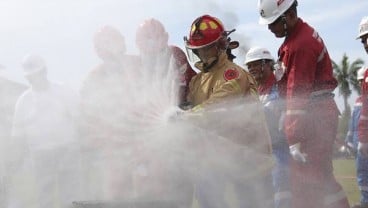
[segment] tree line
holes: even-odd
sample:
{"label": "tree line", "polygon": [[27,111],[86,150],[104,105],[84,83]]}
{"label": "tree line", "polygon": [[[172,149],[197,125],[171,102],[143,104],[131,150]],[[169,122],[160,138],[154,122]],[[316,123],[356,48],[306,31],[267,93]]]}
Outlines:
{"label": "tree line", "polygon": [[351,107],[348,101],[354,90],[359,96],[360,94],[361,88],[357,79],[357,71],[364,65],[364,61],[359,58],[351,62],[346,54],[344,54],[341,61],[338,63],[332,60],[333,68],[334,75],[338,82],[338,92],[339,96],[342,96],[343,100],[343,109],[340,116],[339,120],[338,135],[338,139],[344,140],[346,134],[348,130],[348,126],[351,115]]}

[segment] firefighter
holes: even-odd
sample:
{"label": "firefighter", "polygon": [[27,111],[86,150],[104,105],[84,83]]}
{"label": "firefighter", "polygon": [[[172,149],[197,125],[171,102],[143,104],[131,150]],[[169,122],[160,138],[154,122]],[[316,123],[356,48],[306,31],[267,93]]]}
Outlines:
{"label": "firefighter", "polygon": [[280,99],[275,75],[273,74],[275,64],[274,59],[268,49],[261,47],[252,47],[247,53],[245,59],[245,64],[252,75],[258,83],[258,92],[260,96],[260,100],[263,105],[270,134],[272,143],[272,152],[276,162],[273,172],[274,198],[275,208],[291,208],[290,201],[291,197],[289,179],[289,157],[290,159],[289,147],[284,133],[280,127],[280,124],[284,102]]}
{"label": "firefighter", "polygon": [[38,55],[31,54],[25,56],[22,62],[22,66],[25,76],[31,87],[27,90],[18,98],[15,109],[12,133],[12,154],[16,152],[20,155],[14,155],[24,162],[26,158],[30,158],[34,169],[37,194],[39,207],[53,207],[57,204],[61,207],[70,207],[73,200],[78,200],[79,188],[79,146],[77,138],[76,123],[78,107],[78,97],[76,93],[61,84],[50,81],[47,77],[47,67],[43,58]]}
{"label": "firefighter", "polygon": [[[184,38],[188,54],[192,61],[196,61],[195,66],[201,71],[190,81],[188,99],[193,107],[187,113],[199,114],[207,121],[211,121],[208,126],[199,122],[199,126],[212,134],[210,139],[203,138],[204,143],[201,160],[201,165],[196,186],[196,197],[201,207],[228,207],[224,198],[224,187],[229,180],[243,187],[237,192],[239,207],[272,207],[267,192],[272,184],[270,178],[270,169],[264,168],[269,158],[270,146],[268,134],[263,134],[266,130],[262,122],[258,123],[257,128],[253,128],[250,122],[246,123],[245,118],[253,112],[260,112],[256,110],[248,112],[246,107],[242,108],[236,114],[232,113],[232,101],[240,99],[243,104],[258,103],[258,95],[256,91],[256,83],[249,73],[239,66],[229,60],[226,52],[229,43],[228,36],[232,31],[226,31],[220,20],[210,15],[203,15],[194,20],[191,26],[189,36]],[[264,155],[267,159],[256,166],[246,163],[246,159],[242,157],[242,147],[254,153],[248,157],[254,157],[254,162],[259,155]],[[239,168],[239,171],[232,171],[232,167],[223,168],[222,160]],[[257,174],[251,175],[249,170],[256,170]],[[233,151],[224,151],[229,145]],[[221,111],[222,107],[226,107],[227,111]],[[211,155],[211,151],[216,152]],[[216,146],[218,143],[221,147]]]}
{"label": "firefighter", "polygon": [[[186,99],[189,87],[189,82],[196,73],[191,67],[183,50],[178,47],[168,43],[169,36],[163,24],[158,19],[150,18],[143,21],[138,27],[136,31],[136,45],[139,50],[139,63],[140,83],[138,88],[142,88],[141,97],[150,97],[144,95],[149,90],[150,94],[158,93],[154,99],[161,95],[165,95],[162,99],[171,98],[170,93],[174,95],[174,105],[183,109],[188,108],[188,103]],[[188,172],[183,164],[181,158],[172,162],[173,158],[180,158],[184,156],[170,150],[174,147],[168,148],[167,145],[165,150],[161,148],[157,149],[155,141],[151,143],[143,141],[144,145],[141,145],[139,156],[141,157],[137,160],[134,177],[134,187],[136,194],[139,199],[146,198],[157,200],[166,200],[171,201],[179,207],[190,207],[192,203],[194,187],[193,178]],[[177,89],[172,93],[170,91],[170,81]],[[180,149],[187,148],[188,143],[184,142]],[[153,106],[144,106],[148,113],[147,109]],[[173,145],[179,145],[179,141]],[[145,141],[149,138],[143,138]],[[157,112],[152,113],[157,115]],[[146,88],[153,88],[151,90]]]}
{"label": "firefighter", "polygon": [[258,7],[260,16],[259,23],[263,25],[268,25],[269,30],[278,38],[285,38],[283,43],[280,47],[278,53],[281,69],[284,73],[278,83],[281,97],[286,100],[285,119],[284,126],[292,157],[291,164],[292,207],[296,208],[313,207],[339,207],[344,208],[349,207],[348,201],[342,188],[333,175],[332,154],[334,141],[336,137],[339,111],[335,103],[333,91],[337,87],[337,82],[333,75],[331,60],[322,39],[314,29],[297,16],[298,1],[294,0],[258,0]]}
{"label": "firefighter", "polygon": [[[366,161],[368,157],[368,127],[367,129],[368,123],[368,82],[368,70],[366,70],[362,82],[361,97],[362,101],[362,105],[361,114],[359,118],[358,129],[358,140],[359,138],[358,147],[358,157],[365,161]],[[354,206],[357,208],[364,207],[368,207],[368,178],[363,176],[366,168],[366,162],[365,165],[357,165],[358,171],[357,170],[358,178],[358,182],[361,192],[361,196],[360,205]],[[359,31],[357,39],[360,39],[366,52],[368,53],[368,45],[367,41],[368,35],[368,17],[363,17],[359,25]],[[362,175],[358,174],[361,173]]]}
{"label": "firefighter", "polygon": [[102,62],[89,72],[82,84],[80,91],[82,100],[81,105],[80,133],[84,151],[84,169],[85,173],[84,182],[85,199],[92,200],[100,199],[111,200],[120,200],[132,197],[132,176],[130,170],[130,159],[134,151],[133,137],[129,136],[126,131],[126,100],[129,95],[127,89],[127,83],[130,79],[131,73],[127,73],[126,69],[130,69],[134,67],[138,60],[135,56],[126,54],[126,49],[124,36],[114,26],[106,25],[98,29],[94,35],[93,40],[95,51]]}

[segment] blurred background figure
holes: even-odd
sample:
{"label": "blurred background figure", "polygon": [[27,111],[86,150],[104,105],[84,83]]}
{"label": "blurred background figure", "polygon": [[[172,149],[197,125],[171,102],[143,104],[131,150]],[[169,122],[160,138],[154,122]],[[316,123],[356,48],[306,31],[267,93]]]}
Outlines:
{"label": "blurred background figure", "polygon": [[71,206],[72,201],[78,199],[79,189],[79,146],[76,136],[75,121],[76,123],[78,97],[76,93],[61,84],[55,83],[48,80],[47,75],[47,67],[44,59],[40,56],[31,54],[24,57],[22,64],[24,75],[31,87],[23,93],[17,101],[15,111],[13,123],[11,147],[16,166],[20,166],[24,162],[26,158],[30,158],[35,177],[36,195],[38,198],[38,207],[44,208],[59,207],[66,207]]}
{"label": "blurred background figure", "polygon": [[[360,192],[360,197],[361,195],[360,201],[361,201],[360,205],[354,205],[353,208],[368,207],[364,204],[368,205],[368,160],[360,154],[357,151],[359,141],[358,134],[358,124],[361,112],[362,104],[362,98],[360,94],[355,102],[352,113],[351,118],[349,122],[349,128],[346,137],[345,141],[346,145],[346,149],[352,152],[355,157],[356,163],[356,169],[357,181]],[[361,86],[363,80],[365,71],[367,70],[367,66],[362,66],[357,72],[357,79]]]}
{"label": "blurred background figure", "polygon": [[136,81],[132,75],[135,74],[135,66],[134,62],[137,62],[137,57],[127,55],[124,36],[114,26],[104,25],[95,32],[93,39],[94,48],[96,53],[102,62],[89,72],[83,82],[80,90],[81,96],[81,109],[80,130],[83,152],[84,198],[87,200],[120,200],[132,197],[132,180],[130,162],[133,152],[134,147],[133,142],[133,136],[127,134],[127,128],[125,124],[127,120],[127,103],[133,102],[130,92],[136,85],[130,85]]}
{"label": "blurred background figure", "polygon": [[[189,82],[196,73],[191,67],[184,52],[178,46],[169,45],[168,41],[169,37],[163,24],[157,19],[151,18],[143,21],[138,27],[136,31],[136,45],[139,50],[139,55],[140,65],[139,70],[140,88],[143,88],[139,94],[143,100],[148,100],[144,103],[152,103],[152,105],[145,106],[145,109],[152,108],[152,112],[148,112],[146,116],[158,114],[173,108],[173,112],[180,108],[185,109],[189,106],[186,99],[189,88]],[[190,148],[190,143],[179,141],[173,146],[164,146],[165,149],[155,148],[156,144],[147,144],[152,138],[147,137],[145,145],[141,145],[140,152],[140,158],[137,162],[134,178],[137,197],[158,200],[166,200],[173,201],[179,207],[190,207],[192,203],[193,191],[194,189],[192,176],[181,161],[187,156],[180,151]],[[172,105],[170,106],[155,106],[160,103]],[[171,150],[176,148],[181,150],[177,152]],[[173,141],[179,137],[170,139]],[[163,117],[163,115],[158,115],[158,117]],[[164,99],[159,101],[156,99]]]}
{"label": "blurred background figure", "polygon": [[[358,157],[366,159],[368,158],[368,99],[368,74],[367,69],[364,74],[362,83],[361,94],[362,105],[361,114],[359,118],[358,127],[358,137],[359,141],[358,144]],[[368,41],[367,43],[368,35],[368,15],[362,18],[358,28],[358,35],[357,39],[361,39],[360,40],[366,52],[368,55]],[[368,207],[368,177],[361,175],[361,177],[358,177],[358,184],[362,192],[360,204],[356,205],[356,208],[361,208]],[[364,166],[358,166],[362,169],[358,171],[362,174],[366,171],[362,170]]]}
{"label": "blurred background figure", "polygon": [[24,85],[8,79],[2,72],[6,70],[4,66],[0,65],[0,110],[1,114],[0,121],[0,179],[0,207],[7,207],[8,190],[11,176],[9,170],[6,166],[9,158],[7,154],[9,149],[9,145],[11,134],[12,122],[14,111],[16,101],[22,92],[26,91],[26,86]]}
{"label": "blurred background figure", "polygon": [[249,71],[256,80],[258,84],[258,92],[260,96],[260,100],[263,105],[266,117],[267,124],[271,139],[272,145],[272,152],[276,163],[273,169],[272,176],[273,174],[274,198],[275,208],[290,208],[291,206],[290,200],[291,196],[289,179],[289,161],[290,157],[289,148],[282,126],[282,117],[285,103],[280,98],[275,75],[274,74],[274,69],[275,61],[268,49],[261,47],[251,47],[246,55],[245,64]]}
{"label": "blurred background figure", "polygon": [[197,73],[191,68],[184,51],[177,46],[169,45],[168,41],[169,37],[162,23],[154,18],[150,18],[145,20],[137,29],[136,34],[136,44],[139,50],[139,55],[143,70],[147,77],[148,76],[153,75],[158,76],[158,79],[162,79],[166,77],[170,70],[174,70],[179,75],[172,78],[178,78],[179,86],[178,101],[179,106],[183,106],[185,109],[186,97],[188,93],[190,79]]}

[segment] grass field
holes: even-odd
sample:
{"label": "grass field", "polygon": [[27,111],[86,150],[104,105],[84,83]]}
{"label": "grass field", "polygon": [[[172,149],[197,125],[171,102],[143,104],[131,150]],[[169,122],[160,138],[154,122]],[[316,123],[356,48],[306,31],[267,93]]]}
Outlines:
{"label": "grass field", "polygon": [[[351,205],[359,203],[360,194],[357,185],[356,180],[355,161],[352,159],[335,159],[333,165],[334,163],[334,172],[337,179],[343,187],[344,190],[348,197],[350,204]],[[229,205],[228,207],[237,207],[237,201],[232,187],[230,184],[225,193],[225,198]],[[31,179],[29,177],[22,177],[17,179],[23,182],[21,183],[26,187],[34,187],[30,183]],[[27,195],[27,202],[29,199],[29,204],[34,203],[29,194],[17,193],[25,196]],[[191,208],[200,208],[196,199],[194,198],[193,203]],[[20,189],[28,193],[31,191]],[[31,207],[33,206],[28,206]]]}
{"label": "grass field", "polygon": [[[356,180],[355,161],[352,159],[337,159],[333,161],[334,168],[334,172],[337,179],[343,187],[344,190],[348,197],[350,205],[354,204],[359,203],[360,195],[357,185]],[[229,207],[236,207],[236,198],[231,187],[228,187],[230,188],[226,191],[226,195],[225,198],[229,205]],[[194,199],[192,208],[200,208],[196,199]]]}
{"label": "grass field", "polygon": [[337,159],[335,160],[334,161],[334,172],[337,179],[343,187],[344,190],[348,197],[351,206],[352,205],[358,203],[360,199],[360,195],[356,180],[355,161],[352,159]]}

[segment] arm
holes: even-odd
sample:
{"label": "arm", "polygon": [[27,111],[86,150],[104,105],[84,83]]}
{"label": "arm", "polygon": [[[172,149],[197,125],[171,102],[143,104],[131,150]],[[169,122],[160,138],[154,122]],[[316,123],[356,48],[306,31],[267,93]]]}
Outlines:
{"label": "arm", "polygon": [[25,113],[23,109],[23,105],[22,98],[19,98],[16,104],[15,111],[13,118],[11,133],[11,136],[9,144],[9,149],[12,151],[9,151],[10,154],[6,162],[10,169],[10,171],[16,171],[22,164],[28,149],[25,131],[24,126],[23,117]]}

